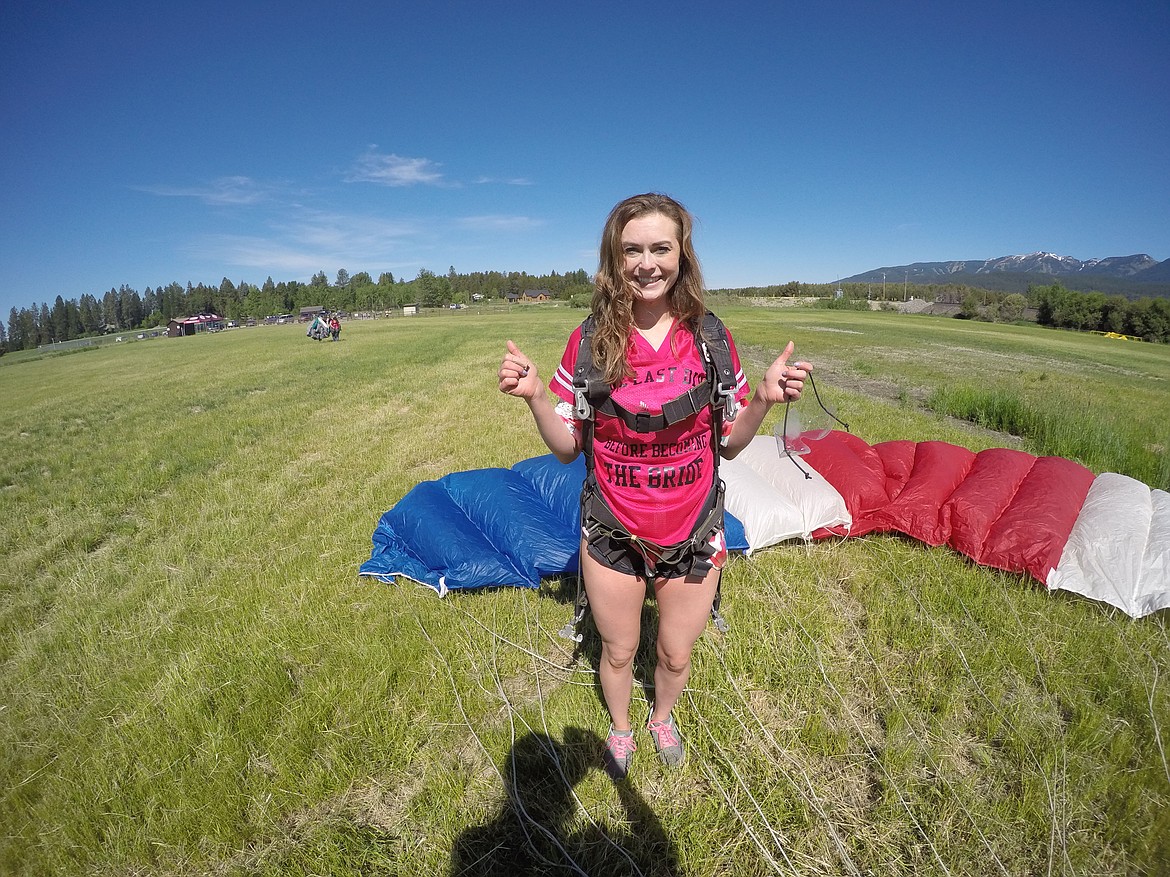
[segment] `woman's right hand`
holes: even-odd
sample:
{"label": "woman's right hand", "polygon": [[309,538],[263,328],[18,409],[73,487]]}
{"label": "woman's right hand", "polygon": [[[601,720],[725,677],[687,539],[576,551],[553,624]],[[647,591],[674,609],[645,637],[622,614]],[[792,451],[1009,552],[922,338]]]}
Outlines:
{"label": "woman's right hand", "polygon": [[535,399],[543,388],[535,366],[530,359],[517,348],[513,341],[508,340],[506,353],[502,361],[498,374],[500,392],[527,399]]}

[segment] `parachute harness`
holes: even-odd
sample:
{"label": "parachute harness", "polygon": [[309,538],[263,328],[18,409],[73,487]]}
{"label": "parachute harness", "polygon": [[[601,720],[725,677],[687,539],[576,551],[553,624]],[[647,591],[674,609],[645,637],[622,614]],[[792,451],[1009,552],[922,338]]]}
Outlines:
{"label": "parachute harness", "polygon": [[[718,475],[719,449],[723,423],[733,421],[739,409],[735,403],[736,382],[726,330],[721,321],[708,310],[704,315],[695,336],[707,371],[706,380],[665,404],[658,415],[630,411],[612,399],[612,389],[593,362],[590,340],[594,327],[594,318],[588,317],[582,324],[573,384],[575,414],[582,423],[582,445],[587,472],[581,495],[581,528],[585,542],[599,535],[630,545],[647,560],[647,580],[653,583],[657,565],[677,563],[689,553],[693,556],[709,534],[723,520],[723,487]],[[709,405],[712,410],[714,465],[713,485],[706,508],[690,538],[674,546],[663,546],[630,533],[611,511],[598,491],[594,472],[593,441],[595,418],[598,411],[618,418],[637,433],[653,433],[693,416]],[[583,638],[580,627],[588,611],[588,598],[583,585],[583,569],[579,563],[574,617],[558,632],[561,637],[580,643]],[[729,626],[718,610],[721,598],[718,585],[710,613],[717,629],[725,633]],[[696,558],[691,572],[706,574],[712,565],[704,558]]]}

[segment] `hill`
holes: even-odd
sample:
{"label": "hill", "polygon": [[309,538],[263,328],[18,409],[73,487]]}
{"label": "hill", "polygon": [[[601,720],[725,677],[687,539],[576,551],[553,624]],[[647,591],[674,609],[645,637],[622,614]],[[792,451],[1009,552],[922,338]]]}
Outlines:
{"label": "hill", "polygon": [[1145,254],[1118,256],[1083,261],[1067,256],[1039,252],[1025,255],[1004,256],[988,260],[964,260],[916,263],[878,268],[845,278],[840,282],[891,283],[897,282],[962,284],[1003,292],[1025,292],[1030,285],[1059,282],[1067,288],[1082,291],[1098,291],[1111,295],[1123,295],[1131,299],[1147,297],[1170,297],[1170,259],[1160,262]]}

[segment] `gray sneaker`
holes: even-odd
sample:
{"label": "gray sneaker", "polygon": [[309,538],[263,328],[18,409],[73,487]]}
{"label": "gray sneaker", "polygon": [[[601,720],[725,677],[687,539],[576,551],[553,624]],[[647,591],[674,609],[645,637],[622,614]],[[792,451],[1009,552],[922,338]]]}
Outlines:
{"label": "gray sneaker", "polygon": [[672,767],[680,765],[685,761],[685,752],[676,724],[671,713],[665,721],[649,722],[647,727],[650,732],[657,752],[663,763]]}
{"label": "gray sneaker", "polygon": [[633,730],[622,732],[616,731],[611,723],[605,746],[604,761],[607,772],[615,779],[621,779],[626,777],[632,756],[637,747]]}

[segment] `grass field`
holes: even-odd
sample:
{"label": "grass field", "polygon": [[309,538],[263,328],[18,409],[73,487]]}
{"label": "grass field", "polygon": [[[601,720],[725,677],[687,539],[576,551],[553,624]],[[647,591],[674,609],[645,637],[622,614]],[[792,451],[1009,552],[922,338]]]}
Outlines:
{"label": "grass field", "polygon": [[[691,685],[676,712],[691,754],[682,770],[661,768],[644,738],[628,783],[614,785],[598,767],[607,720],[595,680],[599,643],[589,635],[576,662],[556,632],[571,615],[572,583],[438,597],[409,581],[389,586],[356,577],[378,517],[416,483],[457,470],[510,464],[545,451],[522,403],[497,393],[495,370],[509,336],[549,375],[581,310],[535,307],[347,324],[340,344],[310,342],[298,326],[261,327],[204,337],[142,341],[65,355],[18,354],[1,359],[0,589],[0,875],[677,874],[681,875],[868,874],[1170,874],[1170,639],[1165,611],[1135,623],[1110,608],[966,563],[954,553],[891,537],[781,546],[730,563],[723,588],[729,635],[710,628],[698,642]],[[1170,348],[1052,331],[876,313],[715,306],[732,328],[751,381],[791,338],[817,368],[819,390],[867,442],[907,437],[1075,456],[1096,471],[1121,471],[1163,488],[1170,486]],[[650,680],[652,648],[638,655],[637,679]]]}

